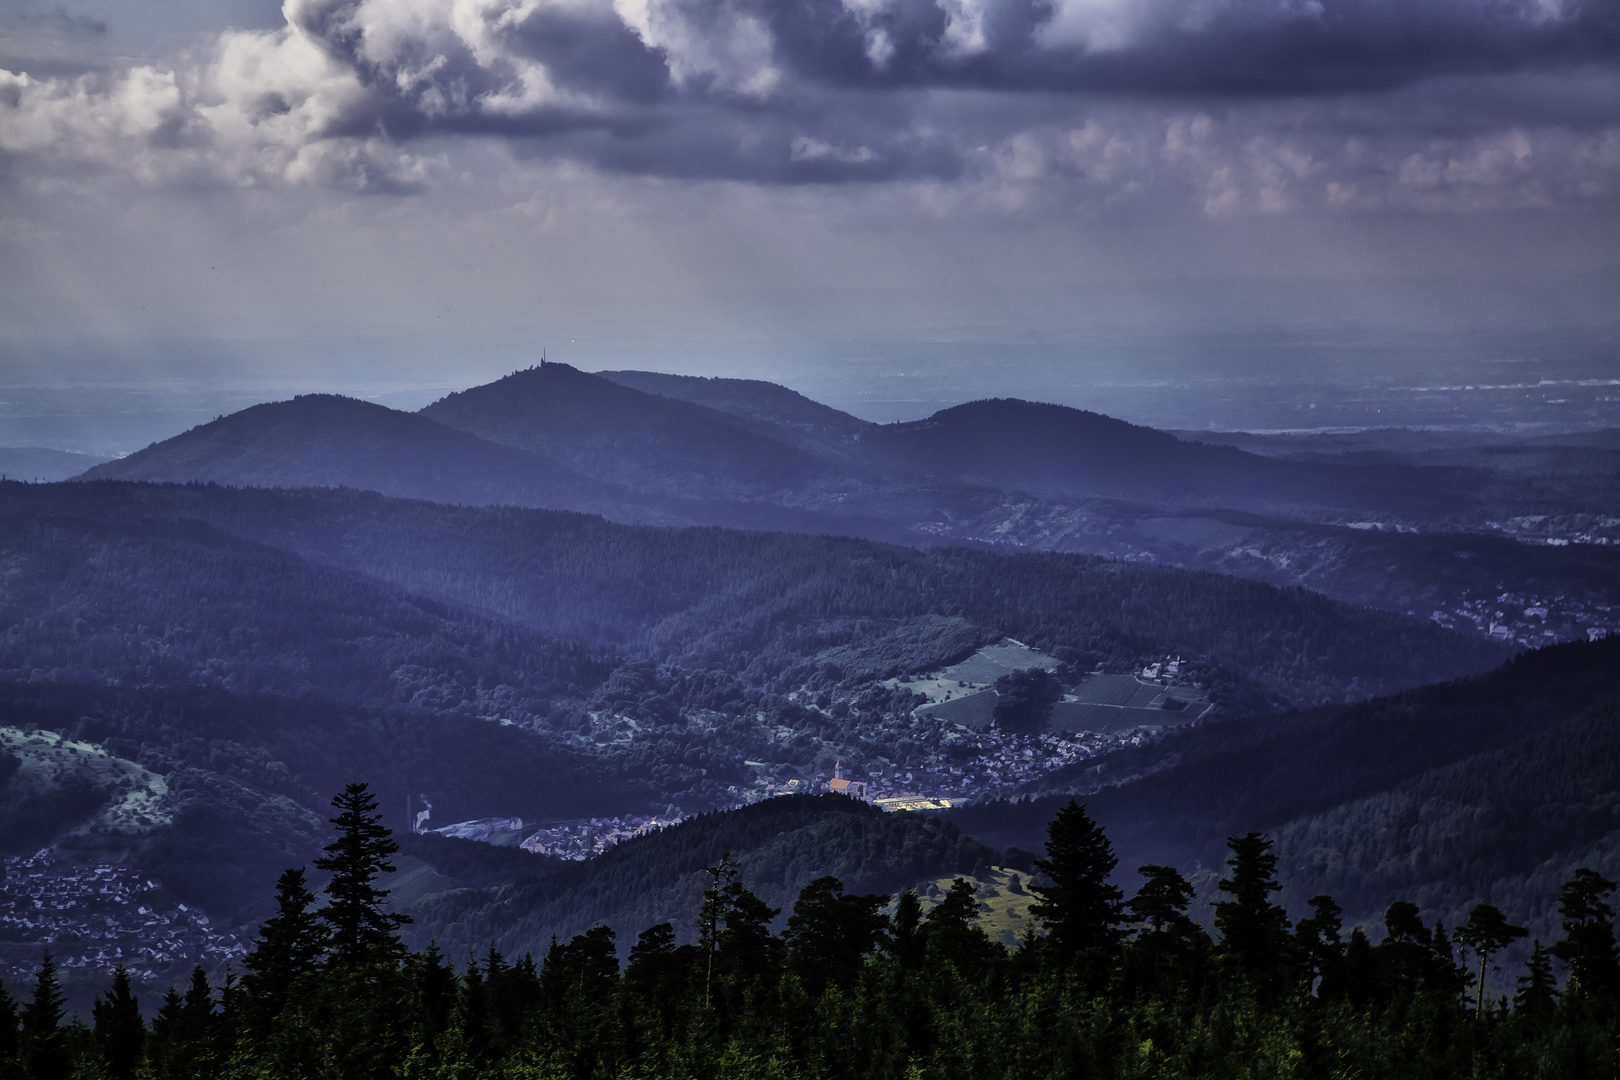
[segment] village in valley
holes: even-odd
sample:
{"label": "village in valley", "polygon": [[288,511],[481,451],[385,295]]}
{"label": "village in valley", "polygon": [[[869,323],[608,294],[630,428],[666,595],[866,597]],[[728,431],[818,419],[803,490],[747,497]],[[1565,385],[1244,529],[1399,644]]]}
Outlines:
{"label": "village in valley", "polygon": [[[1059,661],[1007,638],[946,669],[890,679],[888,685],[907,689],[916,703],[904,723],[930,733],[927,753],[901,764],[879,756],[857,763],[836,758],[830,769],[745,760],[753,780],[726,788],[732,808],[787,794],[835,793],[893,812],[946,810],[973,800],[1004,797],[1051,772],[1151,740],[1165,729],[1202,720],[1214,706],[1177,656],[1155,659],[1128,673],[1096,671],[1066,677],[1069,683],[1045,709],[1040,731],[1006,731],[996,722],[997,680],[1010,674],[1059,671]],[[46,949],[61,969],[108,970],[122,964],[137,982],[148,984],[193,964],[216,969],[246,953],[236,934],[220,932],[201,909],[170,899],[159,882],[125,865],[62,862],[48,847],[33,854],[6,856],[0,881],[0,979],[13,983],[32,977]],[[692,812],[673,807],[663,814],[529,821],[517,816],[490,817],[430,828],[431,804],[423,797],[421,810],[409,807],[413,831],[509,847],[565,862],[592,859],[620,843],[676,825]],[[101,762],[101,749],[35,733],[36,753],[79,752]]]}
{"label": "village in valley", "polygon": [[245,947],[234,934],[217,932],[203,910],[167,899],[160,884],[129,867],[106,864],[81,865],[59,862],[47,848],[29,856],[6,856],[0,881],[0,979],[16,984],[35,975],[42,950],[50,952],[58,968],[106,970],[122,964],[137,982],[152,983],[162,974],[196,964],[212,968],[245,954]]}
{"label": "village in valley", "polygon": [[1485,595],[1467,594],[1450,609],[1435,609],[1430,615],[1430,620],[1447,629],[1476,632],[1497,641],[1535,648],[1561,641],[1580,640],[1592,641],[1620,631],[1620,608],[1609,604],[1565,595],[1544,596],[1530,593],[1504,591]]}
{"label": "village in valley", "polygon": [[[787,794],[838,793],[892,812],[946,810],[970,801],[1006,797],[1052,771],[1144,743],[1168,728],[1198,722],[1214,708],[1205,690],[1192,680],[1181,657],[1163,656],[1127,673],[1088,672],[1049,706],[1041,732],[1004,731],[994,722],[998,678],[1017,673],[1059,670],[1061,662],[1012,639],[1006,639],[942,670],[887,680],[885,687],[907,689],[918,702],[907,723],[932,730],[938,751],[900,765],[881,757],[859,765],[836,759],[830,772],[783,763],[748,760],[742,766],[753,771],[753,783],[729,785],[726,810]],[[417,815],[419,831],[511,847],[567,861],[588,860],[619,843],[679,823],[687,815],[679,810],[660,816],[626,816],[527,822],[518,817],[493,817],[460,822],[430,830],[420,829],[426,815]]]}

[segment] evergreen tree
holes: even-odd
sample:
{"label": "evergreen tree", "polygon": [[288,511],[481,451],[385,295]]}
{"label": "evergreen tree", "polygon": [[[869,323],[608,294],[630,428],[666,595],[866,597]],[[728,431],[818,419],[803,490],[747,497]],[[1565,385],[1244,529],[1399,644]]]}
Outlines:
{"label": "evergreen tree", "polygon": [[784,951],[783,942],[771,932],[770,925],[780,913],[780,909],[771,907],[739,882],[733,882],[727,890],[723,930],[719,934],[717,955],[718,969],[734,980],[774,980],[782,964]]}
{"label": "evergreen tree", "polygon": [[215,1074],[221,1062],[221,1039],[212,988],[203,968],[196,966],[183,996],[171,986],[155,1019],[147,1041],[152,1077],[156,1080],[182,1080]]}
{"label": "evergreen tree", "polygon": [[316,897],[308,888],[302,868],[285,870],[276,883],[276,912],[262,926],[253,950],[244,957],[243,964],[249,973],[243,982],[261,1026],[281,1012],[294,979],[315,968],[325,948],[328,932],[319,915],[311,909]]}
{"label": "evergreen tree", "polygon": [[922,911],[920,901],[914,889],[908,887],[899,894],[891,921],[891,931],[885,947],[896,957],[903,969],[908,970],[920,966],[924,955],[925,941],[921,931]]}
{"label": "evergreen tree", "polygon": [[785,934],[790,966],[816,995],[828,982],[851,983],[858,972],[865,956],[874,949],[888,926],[888,919],[878,911],[888,899],[881,895],[846,895],[841,881],[835,877],[825,876],[813,881],[802,890],[789,917]]}
{"label": "evergreen tree", "polygon": [[1215,903],[1215,923],[1222,936],[1221,954],[1231,971],[1249,985],[1264,1002],[1276,1000],[1285,981],[1290,957],[1289,922],[1283,908],[1271,902],[1271,895],[1280,890],[1271,840],[1252,830],[1241,837],[1230,837],[1226,843],[1232,854],[1228,861],[1230,875],[1218,882],[1218,889],[1232,899]]}
{"label": "evergreen tree", "polygon": [[1342,936],[1342,909],[1329,895],[1319,894],[1311,898],[1312,916],[1299,921],[1295,928],[1294,937],[1297,955],[1304,968],[1305,988],[1307,993],[1314,993],[1323,998],[1335,997],[1338,982],[1342,980],[1346,949]]}
{"label": "evergreen tree", "polygon": [[[549,1004],[558,1010],[571,1001],[575,1006],[586,1003],[596,1007],[604,1004],[616,985],[620,973],[614,932],[610,927],[599,925],[584,934],[577,935],[567,944],[552,943],[539,974],[540,990]],[[486,968],[486,982],[496,995],[501,989],[503,971],[496,963],[497,955],[491,949],[491,962]]]}
{"label": "evergreen tree", "polygon": [[121,964],[116,968],[111,989],[96,999],[92,1006],[94,1036],[107,1070],[108,1080],[132,1080],[143,1055],[146,1031],[138,1000],[133,994],[127,970]]}
{"label": "evergreen tree", "polygon": [[1193,886],[1175,868],[1153,864],[1139,866],[1138,872],[1147,880],[1125,906],[1133,921],[1144,926],[1145,932],[1160,933],[1180,919],[1186,918],[1189,905],[1195,893]]}
{"label": "evergreen tree", "polygon": [[978,905],[975,886],[971,880],[958,876],[944,898],[927,913],[922,924],[927,958],[934,963],[948,963],[964,976],[974,978],[983,974],[996,962],[1004,958],[1005,952],[977,925]]}
{"label": "evergreen tree", "polygon": [[386,957],[390,962],[403,951],[397,929],[412,920],[403,914],[384,911],[388,891],[375,887],[377,876],[395,871],[389,859],[399,848],[376,810],[377,802],[365,783],[350,783],[332,802],[339,815],[329,820],[337,827],[338,837],[324,849],[328,854],[315,862],[316,868],[333,874],[324,891],[330,900],[318,914],[328,929],[334,959],[351,965],[373,957]]}
{"label": "evergreen tree", "polygon": [[1492,905],[1481,903],[1472,910],[1467,923],[1455,931],[1454,936],[1464,948],[1472,950],[1480,958],[1475,1016],[1483,1016],[1483,1001],[1487,969],[1490,958],[1519,939],[1528,936],[1527,928],[1509,924],[1501,911]]}
{"label": "evergreen tree", "polygon": [[1354,927],[1346,943],[1342,980],[1336,988],[1331,982],[1323,988],[1330,998],[1341,997],[1357,1007],[1367,1007],[1379,999],[1383,990],[1376,951],[1362,926]]}
{"label": "evergreen tree", "polygon": [[71,1070],[66,1033],[62,1027],[65,1000],[57,977],[53,957],[46,951],[37,977],[33,996],[21,1011],[20,1048],[24,1076],[31,1080],[67,1080]]}
{"label": "evergreen tree", "polygon": [[8,1075],[19,1072],[21,1068],[19,1057],[20,1043],[18,1006],[15,1000],[0,983],[0,1075]]}
{"label": "evergreen tree", "polygon": [[1045,859],[1035,861],[1034,866],[1047,878],[1046,884],[1031,884],[1031,891],[1040,899],[1029,910],[1046,927],[1050,950],[1065,964],[1086,964],[1094,974],[1105,971],[1121,936],[1123,892],[1108,880],[1119,862],[1102,828],[1072,798],[1049,825]]}
{"label": "evergreen tree", "polygon": [[1535,940],[1526,968],[1526,973],[1518,978],[1519,987],[1514,999],[1514,1007],[1517,1012],[1536,1018],[1543,1018],[1551,1013],[1556,1003],[1557,995],[1557,985],[1552,969],[1552,958],[1549,952],[1543,948],[1539,940]]}
{"label": "evergreen tree", "polygon": [[1579,868],[1560,890],[1559,907],[1565,937],[1552,947],[1551,954],[1570,966],[1564,992],[1567,998],[1592,998],[1612,996],[1620,987],[1620,958],[1617,954],[1614,926],[1614,911],[1605,899],[1617,889],[1616,884],[1587,868]]}
{"label": "evergreen tree", "polygon": [[717,863],[704,867],[704,872],[711,876],[711,887],[705,891],[696,924],[699,934],[699,944],[705,955],[704,998],[706,1002],[711,1000],[721,931],[724,924],[728,906],[729,890],[739,872],[736,864],[731,860],[729,851],[725,851]]}
{"label": "evergreen tree", "polygon": [[443,955],[435,942],[430,941],[426,949],[407,957],[406,972],[411,1018],[420,1041],[431,1051],[445,1028],[456,998],[458,982],[455,970],[444,962]]}
{"label": "evergreen tree", "polygon": [[1455,961],[1450,937],[1438,923],[1433,928],[1425,927],[1418,906],[1408,901],[1396,901],[1386,910],[1384,918],[1386,937],[1376,950],[1383,980],[1390,997],[1426,993],[1445,998],[1462,993],[1466,985],[1466,977]]}
{"label": "evergreen tree", "polygon": [[773,978],[781,964],[783,944],[770,930],[770,923],[781,912],[769,906],[737,879],[738,869],[726,851],[718,863],[704,868],[711,876],[711,888],[705,891],[697,923],[700,947],[705,953],[705,1002],[712,999],[715,986],[723,977],[735,982]]}
{"label": "evergreen tree", "polygon": [[1196,980],[1195,965],[1200,964],[1208,949],[1208,936],[1187,914],[1195,891],[1191,883],[1173,868],[1154,864],[1139,866],[1138,872],[1147,880],[1125,906],[1131,919],[1139,928],[1131,950],[1128,976],[1134,984],[1163,994],[1174,984],[1183,989]]}

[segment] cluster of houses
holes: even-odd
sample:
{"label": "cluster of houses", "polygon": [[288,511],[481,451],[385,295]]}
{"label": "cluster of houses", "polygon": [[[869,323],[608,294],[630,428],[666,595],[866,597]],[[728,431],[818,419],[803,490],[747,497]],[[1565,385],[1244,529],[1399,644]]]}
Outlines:
{"label": "cluster of houses", "polygon": [[795,780],[781,785],[769,777],[761,777],[765,790],[755,798],[800,791],[823,790],[856,798],[889,811],[944,810],[968,800],[1003,796],[1056,768],[1142,742],[1142,735],[1132,732],[1073,736],[985,731],[960,736],[952,740],[975,752],[970,756],[939,760],[902,769],[872,769],[865,780],[846,777],[840,761],[824,788]]}
{"label": "cluster of houses", "polygon": [[1180,675],[1182,660],[1180,656],[1167,656],[1162,659],[1145,665],[1141,671],[1141,678],[1151,680],[1163,678],[1174,678]]}
{"label": "cluster of houses", "polygon": [[160,884],[130,867],[107,864],[80,865],[60,863],[47,848],[29,856],[6,856],[0,881],[0,942],[30,945],[0,949],[0,977],[8,981],[33,976],[41,952],[49,950],[59,967],[109,970],[122,963],[138,981],[148,981],[178,966],[201,963],[210,966],[246,953],[245,947],[234,934],[216,932],[203,910],[182,903],[164,902]]}
{"label": "cluster of houses", "polygon": [[1570,640],[1595,640],[1620,631],[1620,608],[1575,597],[1560,595],[1551,597],[1504,592],[1494,596],[1466,596],[1453,610],[1435,609],[1430,616],[1431,621],[1449,629],[1475,631],[1498,641],[1534,647]]}
{"label": "cluster of houses", "polygon": [[682,820],[681,816],[647,817],[628,815],[621,817],[583,819],[550,823],[539,828],[520,842],[520,847],[533,853],[571,861],[581,861],[599,855],[618,843],[668,827]]}

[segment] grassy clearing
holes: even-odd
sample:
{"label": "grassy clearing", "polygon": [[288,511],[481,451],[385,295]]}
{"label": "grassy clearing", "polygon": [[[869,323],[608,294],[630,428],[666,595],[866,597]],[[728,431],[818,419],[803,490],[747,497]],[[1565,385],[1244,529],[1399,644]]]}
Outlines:
{"label": "grassy clearing", "polygon": [[59,807],[74,811],[52,830],[53,835],[26,838],[26,842],[82,835],[137,835],[170,825],[172,817],[167,807],[168,787],[163,777],[131,761],[113,756],[95,744],[67,739],[55,732],[40,730],[29,732],[10,727],[0,729],[0,759],[16,760],[16,766],[3,766],[10,774],[0,785],[0,817],[31,819],[30,810]]}
{"label": "grassy clearing", "polygon": [[1061,662],[1009,638],[997,644],[979,650],[966,660],[936,672],[887,681],[884,685],[893,688],[903,688],[927,700],[913,712],[916,717],[925,716],[974,728],[989,727],[998,698],[991,688],[998,678],[1009,674],[1039,668],[1055,670]]}
{"label": "grassy clearing", "polygon": [[[1037,924],[1027,911],[1036,898],[1028,891],[1032,875],[1004,867],[991,867],[975,880],[977,898],[980,902],[978,924],[993,939],[1010,948],[1015,948],[1026,929]],[[930,909],[942,899],[953,883],[954,878],[940,878],[920,889],[924,910]]]}

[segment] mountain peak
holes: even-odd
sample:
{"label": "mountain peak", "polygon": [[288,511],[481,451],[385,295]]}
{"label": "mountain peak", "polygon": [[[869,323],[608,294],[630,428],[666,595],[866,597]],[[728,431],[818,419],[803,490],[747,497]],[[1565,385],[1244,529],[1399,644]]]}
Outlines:
{"label": "mountain peak", "polygon": [[446,396],[422,410],[419,415],[494,442],[558,458],[590,475],[648,493],[703,498],[750,498],[802,484],[820,471],[820,463],[806,452],[734,418],[706,406],[639,390],[559,362],[517,371],[494,382]]}

